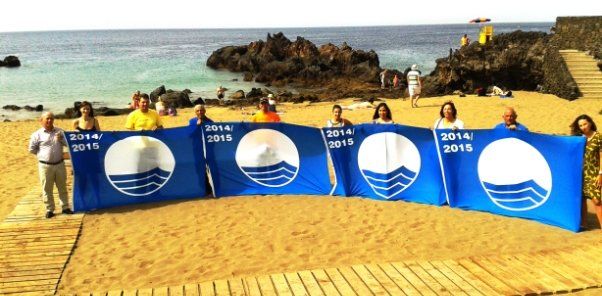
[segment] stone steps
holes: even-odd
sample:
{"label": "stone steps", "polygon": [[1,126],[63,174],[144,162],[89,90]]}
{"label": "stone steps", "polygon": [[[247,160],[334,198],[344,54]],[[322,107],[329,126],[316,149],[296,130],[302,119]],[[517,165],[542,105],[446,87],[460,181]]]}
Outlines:
{"label": "stone steps", "polygon": [[602,100],[602,73],[597,64],[599,63],[592,57],[584,52],[572,49],[568,49],[566,50],[560,50],[559,52],[563,58],[566,64],[568,69],[576,83],[582,95],[580,98],[589,99]]}

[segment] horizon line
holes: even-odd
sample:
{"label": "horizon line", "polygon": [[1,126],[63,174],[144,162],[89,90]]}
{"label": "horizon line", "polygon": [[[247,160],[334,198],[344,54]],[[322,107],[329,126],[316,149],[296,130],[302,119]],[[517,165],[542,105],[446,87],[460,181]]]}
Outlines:
{"label": "horizon line", "polygon": [[[390,27],[401,27],[424,26],[451,25],[458,25],[479,26],[482,24],[474,24],[466,22],[454,23],[409,24],[379,25],[351,25],[329,26],[312,26],[302,27],[298,26],[268,27],[217,27],[195,28],[190,27],[174,28],[99,28],[77,29],[61,29],[39,30],[32,30],[0,31],[0,33],[36,33],[59,32],[84,32],[107,31],[146,31],[159,30],[163,31],[176,30],[259,30],[266,29],[264,30],[279,29],[317,29],[340,28],[356,28],[360,27],[367,28]],[[517,22],[490,22],[488,23],[494,25],[499,24],[540,24],[549,23],[554,24],[555,20],[553,21],[539,21]]]}

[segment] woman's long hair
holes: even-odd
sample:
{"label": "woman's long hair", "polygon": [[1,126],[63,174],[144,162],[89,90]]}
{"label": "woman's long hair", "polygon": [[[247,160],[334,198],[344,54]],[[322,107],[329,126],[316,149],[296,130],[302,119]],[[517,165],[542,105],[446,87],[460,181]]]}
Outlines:
{"label": "woman's long hair", "polygon": [[578,122],[583,119],[584,119],[590,123],[592,132],[593,131],[597,131],[597,129],[596,125],[591,117],[585,114],[582,114],[577,117],[570,126],[572,135],[576,135],[580,136],[584,134],[583,133],[579,127],[579,123]]}

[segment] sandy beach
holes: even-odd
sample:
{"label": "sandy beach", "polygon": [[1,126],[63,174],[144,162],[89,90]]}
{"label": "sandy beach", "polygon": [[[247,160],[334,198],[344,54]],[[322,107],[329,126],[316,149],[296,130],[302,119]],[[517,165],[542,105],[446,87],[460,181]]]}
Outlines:
{"label": "sandy beach", "polygon": [[[60,282],[58,293],[153,287],[191,283],[225,278],[358,264],[420,259],[451,259],[477,255],[534,251],[597,244],[602,245],[602,233],[591,209],[587,219],[591,230],[576,234],[562,229],[527,220],[503,217],[491,214],[402,202],[381,202],[368,199],[321,196],[246,196],[215,199],[211,198],[128,206],[88,213],[85,217],[81,236]],[[551,95],[517,91],[513,99],[446,96],[421,100],[417,109],[411,108],[409,100],[387,99],[396,123],[431,128],[443,102],[452,99],[456,104],[459,118],[465,122],[467,128],[490,128],[501,121],[504,106],[514,106],[518,113],[518,121],[528,126],[531,131],[552,134],[569,134],[568,126],[576,116],[585,113],[593,117],[598,126],[602,126],[602,103],[598,100],[579,100],[570,102]],[[27,153],[27,144],[30,134],[40,126],[37,121],[0,123],[0,155],[7,165],[0,173],[0,217],[5,218],[21,197],[39,185],[35,157]],[[330,116],[332,102],[310,104],[284,104],[279,106],[284,122],[321,127]],[[217,121],[240,121],[249,119],[250,107],[243,110],[209,106],[207,116]],[[374,109],[344,111],[343,116],[355,123],[369,122]],[[177,117],[165,117],[165,127],[183,126],[193,115],[192,109],[183,109]],[[126,116],[98,118],[103,130],[122,130]],[[71,120],[56,120],[55,126],[70,129]],[[342,105],[352,105],[352,99],[337,102]]]}

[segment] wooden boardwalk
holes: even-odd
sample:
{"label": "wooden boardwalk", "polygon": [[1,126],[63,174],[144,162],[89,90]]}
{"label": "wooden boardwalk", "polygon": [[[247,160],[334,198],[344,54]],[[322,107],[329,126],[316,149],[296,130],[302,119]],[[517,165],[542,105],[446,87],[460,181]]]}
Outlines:
{"label": "wooden boardwalk", "polygon": [[67,263],[80,231],[83,214],[65,215],[59,214],[51,219],[45,219],[45,209],[39,193],[40,189],[35,189],[26,195],[0,225],[0,295],[54,295],[64,268]]}
{"label": "wooden boardwalk", "polygon": [[[527,295],[563,293],[602,287],[602,247],[585,246],[577,249],[556,250],[523,254],[474,257],[457,260],[431,261],[411,261],[377,264],[368,264],[220,280],[177,286],[132,290],[74,293],[65,295],[96,295],[111,296],[118,295],[181,296],[232,295],[477,295]],[[83,215],[58,215],[51,219],[44,219],[44,208],[36,189],[22,199],[15,209],[0,226],[0,295],[55,295],[57,286],[80,232]]]}

